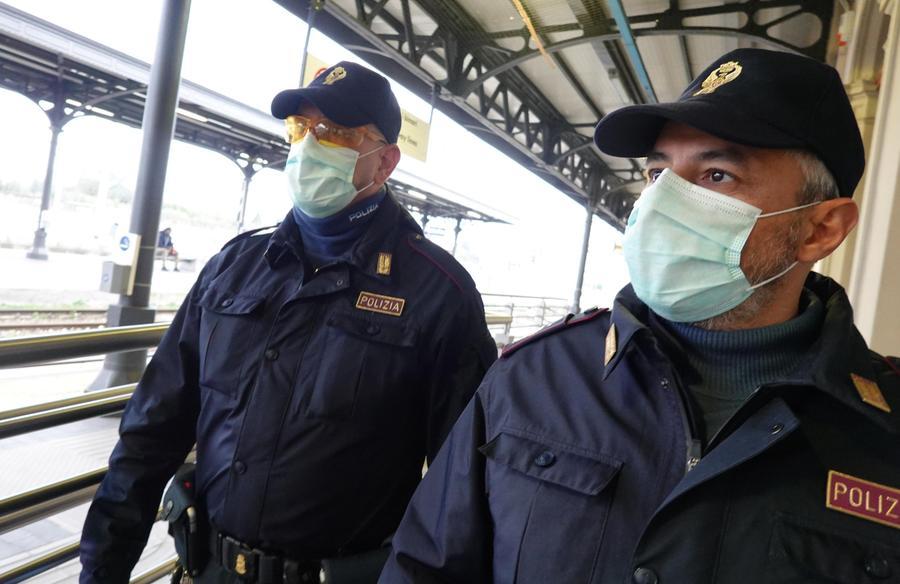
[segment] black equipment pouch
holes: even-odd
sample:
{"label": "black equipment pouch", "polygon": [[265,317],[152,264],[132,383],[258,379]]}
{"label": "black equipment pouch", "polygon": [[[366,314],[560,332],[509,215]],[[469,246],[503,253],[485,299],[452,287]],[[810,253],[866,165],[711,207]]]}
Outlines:
{"label": "black equipment pouch", "polygon": [[205,566],[208,559],[207,538],[208,521],[202,516],[196,500],[195,464],[187,463],[180,467],[175,474],[169,487],[163,497],[161,518],[169,522],[168,532],[174,539],[176,551],[185,574],[191,577],[197,576]]}
{"label": "black equipment pouch", "polygon": [[322,583],[327,584],[372,584],[376,583],[390,553],[391,548],[387,546],[355,555],[322,560]]}

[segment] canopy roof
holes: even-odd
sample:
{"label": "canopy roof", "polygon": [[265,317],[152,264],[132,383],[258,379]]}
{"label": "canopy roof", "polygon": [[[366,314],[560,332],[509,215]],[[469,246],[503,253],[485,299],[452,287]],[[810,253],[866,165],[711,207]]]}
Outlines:
{"label": "canopy roof", "polygon": [[604,114],[624,105],[676,99],[688,82],[721,54],[738,47],[757,46],[797,52],[824,61],[832,28],[833,6],[832,0],[625,0],[571,0],[275,0],[384,72],[573,198],[589,205],[612,225],[622,229],[642,181],[640,161],[602,156],[591,143],[592,128]]}

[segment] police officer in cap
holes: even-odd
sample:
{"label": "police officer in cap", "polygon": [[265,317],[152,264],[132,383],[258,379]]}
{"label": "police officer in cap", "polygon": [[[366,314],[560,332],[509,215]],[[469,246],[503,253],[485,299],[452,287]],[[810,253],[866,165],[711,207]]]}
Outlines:
{"label": "police officer in cap", "polygon": [[838,284],[810,269],[837,248],[857,222],[858,210],[851,196],[864,170],[864,152],[856,121],[836,70],[800,55],[742,48],[721,57],[696,78],[676,102],[625,107],[606,116],[596,127],[595,143],[607,155],[647,158],[647,184],[628,220],[623,247],[632,282],[619,293],[611,310],[588,310],[513,346],[489,372],[415,494],[399,528],[380,583],[693,583],[898,582],[900,577],[900,371],[898,361],[873,353],[854,326],[848,296]]}
{"label": "police officer in cap", "polygon": [[482,301],[469,274],[447,253],[425,239],[415,220],[397,202],[385,183],[401,157],[396,144],[402,117],[387,79],[355,63],[343,62],[324,71],[305,88],[282,91],[272,102],[272,115],[285,120],[291,149],[284,169],[294,206],[276,229],[240,235],[207,263],[162,341],[126,409],[109,468],[89,510],[81,540],[82,583],[125,583],[147,540],[166,483],[196,443],[196,475],[172,483],[192,496],[167,496],[161,513],[176,524],[184,516],[193,535],[182,558],[195,582],[293,583],[326,581],[375,582],[386,555],[386,546],[420,478],[424,459],[430,461],[497,354],[486,326]]}

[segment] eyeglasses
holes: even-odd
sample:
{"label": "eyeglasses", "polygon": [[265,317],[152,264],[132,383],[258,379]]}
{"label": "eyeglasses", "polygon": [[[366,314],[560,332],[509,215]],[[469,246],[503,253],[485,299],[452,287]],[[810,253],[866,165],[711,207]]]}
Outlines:
{"label": "eyeglasses", "polygon": [[387,144],[383,137],[363,127],[350,128],[339,125],[324,118],[314,119],[299,115],[292,115],[285,118],[286,140],[291,144],[301,141],[310,130],[319,142],[328,145],[355,148],[360,146],[366,136],[375,141]]}

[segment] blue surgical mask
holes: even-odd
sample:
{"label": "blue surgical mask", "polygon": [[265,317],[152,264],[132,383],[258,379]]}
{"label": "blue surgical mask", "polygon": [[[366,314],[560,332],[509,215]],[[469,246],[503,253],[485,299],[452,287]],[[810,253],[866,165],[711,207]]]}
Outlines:
{"label": "blue surgical mask", "polygon": [[785,275],[799,262],[794,261],[788,268],[758,283],[750,284],[740,267],[741,253],[748,238],[758,219],[791,212],[818,204],[814,203],[765,214],[757,207],[686,181],[666,168],[642,193],[630,215],[623,240],[623,249],[636,295],[655,312],[666,319],[677,322],[698,322],[722,314],[741,304],[757,289]]}
{"label": "blue surgical mask", "polygon": [[374,180],[361,189],[357,189],[353,183],[353,177],[357,161],[361,158],[379,151],[381,147],[361,155],[351,148],[322,146],[314,136],[308,135],[306,138],[292,144],[285,166],[285,173],[294,205],[302,212],[311,217],[318,218],[330,216],[340,211],[353,201],[357,194],[374,184]]}

